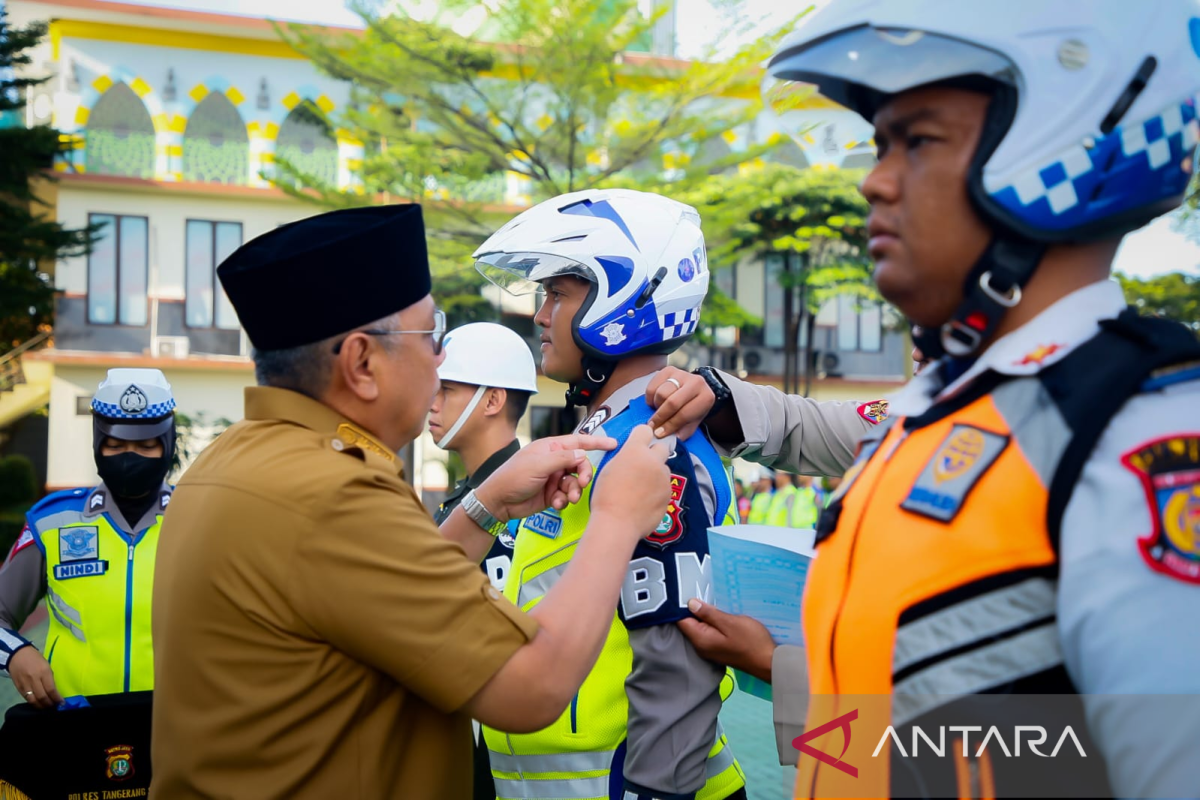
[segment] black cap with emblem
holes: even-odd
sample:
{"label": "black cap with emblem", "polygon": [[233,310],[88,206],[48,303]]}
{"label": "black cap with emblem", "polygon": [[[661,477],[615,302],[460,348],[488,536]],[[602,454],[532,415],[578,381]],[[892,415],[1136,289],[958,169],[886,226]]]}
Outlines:
{"label": "black cap with emblem", "polygon": [[430,293],[431,284],[421,206],[416,203],[346,209],[325,213],[282,226],[242,245],[218,267],[217,274],[254,348],[264,351],[288,349],[320,341],[386,317],[417,302]]}

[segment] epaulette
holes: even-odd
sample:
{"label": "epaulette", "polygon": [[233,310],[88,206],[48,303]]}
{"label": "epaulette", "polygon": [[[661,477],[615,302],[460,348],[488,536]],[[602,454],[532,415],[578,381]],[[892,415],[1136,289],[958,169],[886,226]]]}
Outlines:
{"label": "epaulette", "polygon": [[91,488],[76,488],[54,492],[44,497],[35,503],[27,513],[30,518],[36,518],[52,511],[63,510],[79,510],[83,508],[87,496],[90,492]]}
{"label": "epaulette", "polygon": [[1200,380],[1200,362],[1194,361],[1175,365],[1156,371],[1145,381],[1139,386],[1139,392],[1147,392],[1159,390],[1166,387],[1195,380]]}

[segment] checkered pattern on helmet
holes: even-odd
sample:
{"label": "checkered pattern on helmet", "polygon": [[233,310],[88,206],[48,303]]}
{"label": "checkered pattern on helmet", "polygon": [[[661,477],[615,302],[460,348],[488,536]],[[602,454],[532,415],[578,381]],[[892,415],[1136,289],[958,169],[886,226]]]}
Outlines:
{"label": "checkered pattern on helmet", "polygon": [[117,405],[103,402],[93,399],[91,406],[94,413],[110,418],[121,419],[151,419],[166,416],[172,412],[176,405],[174,399],[170,399],[166,402],[149,405],[144,411],[136,413],[130,413],[120,409]]}
{"label": "checkered pattern on helmet", "polygon": [[687,335],[693,333],[698,325],[700,313],[700,308],[694,308],[679,312],[673,312],[667,313],[660,318],[660,325],[662,329],[664,341]]}
{"label": "checkered pattern on helmet", "polygon": [[1096,139],[1092,147],[1073,145],[1048,164],[1025,172],[1008,184],[988,191],[995,200],[1032,226],[1050,231],[1064,230],[1099,220],[1179,194],[1185,189],[1189,175],[1178,167],[1200,140],[1200,123],[1197,119],[1195,97],[1190,97],[1183,102],[1171,105],[1155,116],[1138,123],[1116,129],[1108,135]]}

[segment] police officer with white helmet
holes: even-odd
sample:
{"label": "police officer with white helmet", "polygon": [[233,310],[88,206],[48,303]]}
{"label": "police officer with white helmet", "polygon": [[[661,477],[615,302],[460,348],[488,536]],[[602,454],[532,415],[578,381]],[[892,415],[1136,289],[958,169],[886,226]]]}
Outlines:
{"label": "police officer with white helmet", "polygon": [[[102,483],[94,487],[69,489],[47,495],[27,513],[25,526],[0,573],[0,663],[26,701],[40,708],[54,708],[66,696],[111,694],[153,689],[153,674],[150,611],[155,557],[162,517],[173,491],[165,482],[175,452],[175,400],[165,376],[156,369],[112,369],[99,387],[92,401],[94,460]],[[50,613],[45,657],[18,631],[45,595]]]}
{"label": "police officer with white helmet", "polygon": [[[440,525],[468,494],[521,449],[516,437],[516,426],[527,408],[530,397],[537,392],[536,367],[530,349],[517,333],[501,324],[482,322],[466,324],[447,333],[442,346],[447,357],[438,369],[441,386],[431,406],[428,425],[436,446],[459,455],[467,472],[440,505],[434,520]],[[515,525],[511,525],[497,535],[481,566],[495,588],[502,592],[511,565]],[[496,797],[487,752],[476,727],[473,797],[490,799]]]}
{"label": "police officer with white helmet", "polygon": [[[516,428],[528,405],[529,398],[537,392],[536,369],[531,351],[518,334],[502,325],[483,322],[464,325],[448,333],[443,344],[447,357],[438,370],[441,386],[430,408],[429,429],[434,441],[441,449],[458,453],[468,473],[445,498],[435,517],[439,524],[451,513],[470,489],[475,488],[520,449],[516,436]],[[513,536],[507,532],[500,534],[482,566],[498,590],[502,590],[511,560]]]}

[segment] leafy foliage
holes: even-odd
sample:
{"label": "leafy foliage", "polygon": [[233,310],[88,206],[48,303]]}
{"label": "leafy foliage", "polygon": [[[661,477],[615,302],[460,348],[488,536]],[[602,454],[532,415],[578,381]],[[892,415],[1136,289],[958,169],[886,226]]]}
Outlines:
{"label": "leafy foliage", "polygon": [[488,5],[492,12],[474,39],[453,30],[464,4],[446,2],[433,20],[419,20],[390,4],[388,15],[360,9],[367,27],[363,35],[336,35],[297,25],[281,31],[284,38],[331,76],[353,83],[353,103],[336,119],[340,137],[365,143],[359,191],[343,191],[283,158],[277,161],[280,188],[332,208],[399,199],[424,202],[431,259],[440,301],[453,312],[453,325],[493,311],[478,299],[481,280],[469,266],[470,251],[518,209],[502,206],[507,187],[516,187],[532,204],[561,193],[595,187],[628,185],[680,195],[706,181],[712,173],[764,154],[775,142],[732,151],[724,144],[761,111],[757,87],[748,79],[775,44],[772,37],[759,40],[718,63],[654,58],[631,52],[649,39],[656,17],[643,18],[634,0],[498,0]]}
{"label": "leafy foliage", "polygon": [[1191,276],[1175,272],[1147,279],[1133,278],[1120,273],[1116,275],[1121,284],[1128,302],[1144,313],[1165,317],[1182,323],[1200,334],[1200,276]]}
{"label": "leafy foliage", "polygon": [[735,175],[720,176],[691,197],[703,216],[710,246],[710,261],[716,269],[730,268],[746,255],[765,257],[774,253],[786,254],[779,285],[784,292],[785,390],[796,386],[800,374],[796,344],[801,323],[813,325],[818,311],[827,300],[849,293],[868,303],[881,301],[872,281],[872,267],[865,248],[867,243],[865,219],[869,209],[857,187],[862,175],[858,171],[799,169],[781,164],[767,164]]}
{"label": "leafy foliage", "polygon": [[[0,353],[32,337],[52,323],[55,290],[50,279],[39,267],[39,262],[51,262],[57,258],[87,252],[95,229],[69,230],[46,215],[47,207],[36,195],[30,179],[46,175],[55,155],[63,149],[59,133],[48,126],[28,128],[18,124],[0,127],[0,242]],[[28,51],[46,35],[46,25],[37,22],[22,28],[10,27],[5,10],[0,9],[0,119],[17,120],[25,104],[24,92],[48,79],[15,77],[13,70],[28,66],[32,62]]]}

